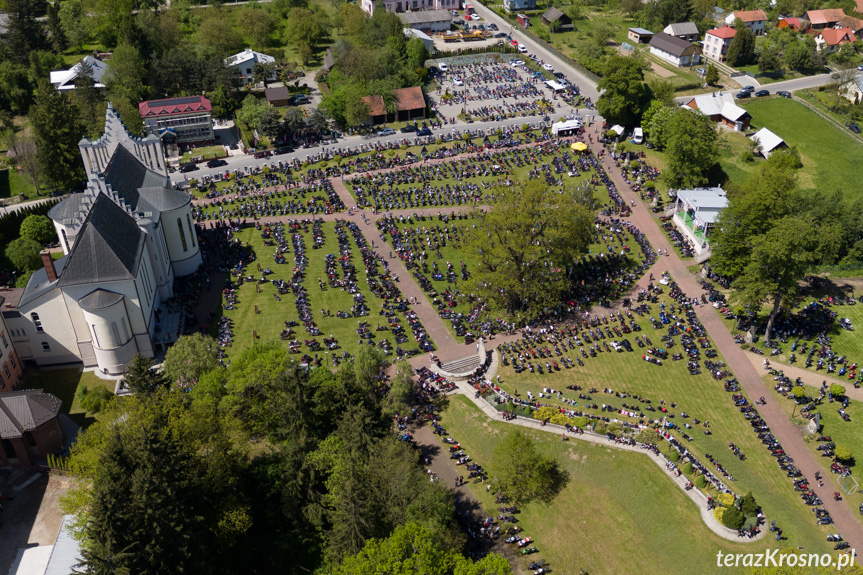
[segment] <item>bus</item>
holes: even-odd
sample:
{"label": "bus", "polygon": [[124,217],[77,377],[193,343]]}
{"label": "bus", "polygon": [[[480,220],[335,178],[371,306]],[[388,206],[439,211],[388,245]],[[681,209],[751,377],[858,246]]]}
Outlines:
{"label": "bus", "polygon": [[473,15],[475,12],[473,6],[470,4],[466,4],[465,7],[465,14],[469,16]]}

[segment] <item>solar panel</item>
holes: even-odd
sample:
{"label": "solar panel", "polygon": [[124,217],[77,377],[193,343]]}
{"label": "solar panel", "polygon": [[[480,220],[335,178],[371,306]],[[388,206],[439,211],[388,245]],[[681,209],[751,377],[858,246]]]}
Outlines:
{"label": "solar panel", "polygon": [[173,105],[191,104],[200,102],[200,96],[195,96],[191,97],[186,97],[158,100],[148,102],[150,107],[155,107]]}

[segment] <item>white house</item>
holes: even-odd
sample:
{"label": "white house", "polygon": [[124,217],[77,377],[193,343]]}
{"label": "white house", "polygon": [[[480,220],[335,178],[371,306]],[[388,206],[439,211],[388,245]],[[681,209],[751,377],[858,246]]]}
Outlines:
{"label": "white house", "polygon": [[666,26],[663,30],[664,33],[685,40],[693,42],[699,39],[699,32],[696,24],[690,21],[690,22],[673,23]]}
{"label": "white house", "polygon": [[828,28],[820,31],[814,38],[817,51],[821,52],[823,51],[828,54],[833,53],[842,45],[849,43],[853,43],[857,41],[856,36],[850,28]]}
{"label": "white house", "polygon": [[756,10],[734,11],[725,18],[726,25],[733,26],[736,19],[742,20],[745,26],[752,31],[755,36],[763,36],[766,32],[766,27],[767,17],[763,10]]}
{"label": "white house", "polygon": [[[234,71],[243,84],[248,84],[254,82],[254,67],[256,63],[267,64],[275,64],[275,58],[271,56],[258,52],[256,52],[249,48],[224,60],[225,65]],[[268,79],[276,81],[276,73],[273,69]]]}
{"label": "white house", "polygon": [[698,188],[686,190],[677,190],[676,195],[676,202],[672,221],[687,241],[693,248],[702,261],[706,260],[710,255],[710,236],[720,211],[726,207],[728,202],[725,191],[720,187],[713,188]]}
{"label": "white house", "polygon": [[62,91],[75,89],[75,80],[83,71],[86,65],[90,69],[96,88],[104,88],[102,81],[103,77],[107,71],[107,64],[98,59],[88,55],[71,68],[67,70],[50,71],[50,83],[58,89]]}
{"label": "white house", "polygon": [[750,137],[752,140],[758,143],[760,153],[764,158],[768,158],[774,150],[788,147],[784,140],[776,134],[766,128],[762,128]]}
{"label": "white house", "polygon": [[661,32],[652,37],[649,44],[650,48],[650,53],[678,67],[690,66],[700,62],[701,48],[689,41]]}
{"label": "white house", "polygon": [[89,181],[84,192],[70,195],[47,213],[53,221],[64,256],[54,262],[48,253],[43,254],[43,267],[33,273],[14,309],[3,313],[20,359],[38,366],[79,362],[110,374],[121,374],[136,353],[152,357],[157,349],[176,340],[183,312],[168,309],[166,303],[173,295],[173,279],[196,272],[203,261],[191,212],[191,194],[172,189],[160,142],[154,135],[143,139],[130,135],[109,103],[103,136],[96,140],[82,139],[79,146]]}
{"label": "white house", "polygon": [[703,42],[703,55],[719,62],[725,62],[728,49],[734,37],[736,31],[732,28],[728,26],[722,26],[722,27],[710,30],[705,33],[705,38]]}

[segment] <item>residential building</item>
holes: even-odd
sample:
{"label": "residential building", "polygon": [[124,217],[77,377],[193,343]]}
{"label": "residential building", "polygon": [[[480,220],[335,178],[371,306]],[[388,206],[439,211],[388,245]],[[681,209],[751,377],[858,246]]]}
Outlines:
{"label": "residential building", "polygon": [[82,139],[79,148],[88,178],[86,191],[68,196],[47,213],[54,224],[64,255],[56,261],[43,252],[43,267],[33,273],[14,308],[4,306],[2,315],[18,355],[23,362],[38,366],[79,363],[108,374],[121,374],[137,352],[150,357],[176,340],[182,330],[183,312],[166,304],[174,295],[174,279],[197,272],[202,262],[196,227],[191,214],[191,195],[172,188],[160,143],[154,135],[141,139],[128,133],[110,103],[106,113],[104,134],[96,140]]}
{"label": "residential building", "polygon": [[799,30],[801,26],[801,20],[798,18],[790,17],[779,19],[776,26],[777,29],[782,29],[789,28],[795,31]]}
{"label": "residential building", "polygon": [[849,28],[827,28],[821,30],[814,38],[817,51],[824,52],[828,54],[833,53],[843,44],[856,42],[857,39],[853,31]]}
{"label": "residential building", "polygon": [[757,10],[735,11],[728,15],[725,19],[725,24],[732,27],[737,19],[742,20],[745,26],[752,31],[755,36],[763,36],[766,32],[766,27],[767,17],[763,10]]}
{"label": "residential building", "polygon": [[201,96],[186,97],[146,101],[139,104],[139,109],[146,131],[150,134],[162,139],[165,144],[188,145],[193,144],[197,145],[213,143],[215,139],[213,130],[212,115],[212,106],[208,98]]}
{"label": "residential building", "polygon": [[695,22],[683,22],[681,23],[671,23],[662,31],[667,34],[691,42],[697,41],[699,37],[699,32]]}
{"label": "residential building", "polygon": [[[275,65],[275,58],[248,48],[241,52],[224,59],[225,65],[233,71],[235,75],[244,85],[255,82],[254,75],[255,64],[262,64]],[[274,67],[269,75],[268,80],[275,81],[277,76]]]}
{"label": "residential building", "polygon": [[686,66],[690,66],[699,62],[701,53],[701,48],[689,41],[662,32],[653,36],[649,43],[650,49],[650,53],[678,67]]}
{"label": "residential building", "polygon": [[773,152],[779,149],[787,149],[788,147],[784,140],[776,134],[766,128],[762,128],[750,137],[752,140],[758,143],[759,148],[759,152],[764,158],[768,158]]}
{"label": "residential building", "polygon": [[633,27],[628,29],[627,36],[632,41],[637,44],[644,44],[649,43],[654,35],[654,33],[646,29],[638,27]]}
{"label": "residential building", "polygon": [[835,28],[848,28],[859,38],[863,32],[863,20],[850,16],[846,16],[835,25]]}
{"label": "residential building", "polygon": [[85,68],[89,68],[92,77],[96,88],[104,88],[102,81],[104,76],[107,71],[107,64],[98,59],[88,55],[71,68],[67,70],[58,70],[50,72],[50,82],[57,89],[61,91],[72,90],[76,88],[75,81]]}
{"label": "residential building", "polygon": [[282,86],[282,87],[267,88],[265,91],[265,96],[269,105],[275,107],[281,107],[288,106],[289,104],[290,93],[287,87]]}
{"label": "residential building", "polygon": [[824,9],[820,10],[809,10],[804,14],[803,19],[809,22],[811,29],[821,30],[819,29],[831,28],[844,18],[846,15],[842,9]]}
{"label": "residential building", "polygon": [[728,26],[723,26],[719,28],[707,31],[705,37],[703,44],[703,54],[707,57],[720,62],[724,62],[726,58],[728,49],[732,41],[735,34],[735,29]]}
{"label": "residential building", "polygon": [[720,211],[726,207],[728,203],[725,191],[720,187],[677,190],[673,217],[672,221],[687,241],[693,248],[698,256],[702,256],[704,261],[710,254],[710,236]]}
{"label": "residential building", "polygon": [[858,75],[848,82],[843,85],[840,89],[840,94],[847,99],[856,104],[863,102],[863,75],[858,74]]}
{"label": "residential building", "polygon": [[715,92],[710,94],[703,94],[692,97],[685,101],[683,105],[699,111],[707,116],[713,121],[738,131],[749,129],[751,118],[748,112],[736,105],[733,95],[729,92]]}
{"label": "residential building", "polygon": [[16,351],[12,334],[7,328],[5,318],[5,309],[10,303],[13,307],[18,301],[24,290],[20,288],[0,290],[0,393],[11,391],[18,388],[23,378],[23,367],[22,362]]}
{"label": "residential building", "polygon": [[383,7],[386,11],[398,13],[413,11],[437,11],[442,10],[449,14],[451,10],[461,10],[461,0],[362,0],[361,7],[366,12],[371,15],[378,6]]}
{"label": "residential building", "polygon": [[39,390],[14,391],[0,394],[0,454],[0,466],[9,466],[30,468],[50,453],[56,452],[64,443],[63,431],[58,418],[61,402],[57,397]]}
{"label": "residential building", "polygon": [[537,5],[536,0],[503,0],[503,5],[505,10],[510,13],[528,10],[535,10]]}
{"label": "residential building", "polygon": [[424,10],[422,11],[399,12],[398,15],[404,26],[410,28],[430,32],[439,32],[451,30],[452,24],[452,16],[448,10]]}
{"label": "residential building", "polygon": [[552,23],[557,22],[559,27],[557,31],[570,31],[574,29],[571,18],[561,10],[553,6],[541,15],[540,19],[545,25],[550,27]]}

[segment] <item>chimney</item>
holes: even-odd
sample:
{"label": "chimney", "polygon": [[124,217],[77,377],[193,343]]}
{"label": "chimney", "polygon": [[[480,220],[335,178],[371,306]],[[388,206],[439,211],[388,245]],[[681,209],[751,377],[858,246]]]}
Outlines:
{"label": "chimney", "polygon": [[47,274],[48,281],[53,282],[57,280],[57,276],[53,260],[51,254],[48,250],[43,250],[40,254],[45,269]]}

